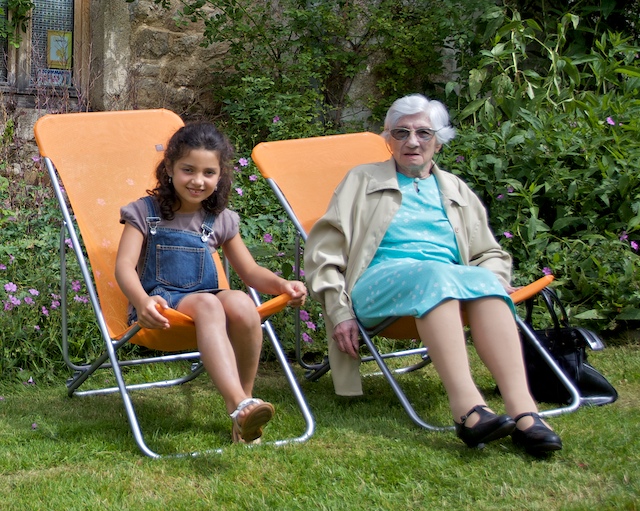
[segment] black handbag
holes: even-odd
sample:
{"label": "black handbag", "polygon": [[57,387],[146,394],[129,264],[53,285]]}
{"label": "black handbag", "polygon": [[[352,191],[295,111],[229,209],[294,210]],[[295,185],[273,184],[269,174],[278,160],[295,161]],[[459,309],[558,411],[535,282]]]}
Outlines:
{"label": "black handbag", "polygon": [[[616,401],[618,394],[615,389],[603,375],[587,362],[586,346],[594,350],[603,350],[604,344],[598,335],[592,331],[581,327],[570,326],[565,309],[556,293],[551,288],[545,288],[538,295],[543,300],[550,315],[553,327],[534,331],[540,343],[551,355],[568,378],[578,389],[582,404],[604,405]],[[523,339],[523,351],[528,381],[531,393],[538,402],[565,404],[571,400],[569,392],[541,355],[530,343]],[[526,301],[526,323],[532,328],[532,316],[535,297]]]}

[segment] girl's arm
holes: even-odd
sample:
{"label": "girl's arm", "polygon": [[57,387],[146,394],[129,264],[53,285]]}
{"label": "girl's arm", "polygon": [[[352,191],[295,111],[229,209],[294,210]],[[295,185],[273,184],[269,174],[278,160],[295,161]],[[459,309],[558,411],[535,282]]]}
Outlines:
{"label": "girl's arm", "polygon": [[169,307],[164,299],[158,296],[150,297],[145,291],[136,270],[136,266],[141,253],[144,237],[138,229],[127,223],[124,228],[121,238],[116,258],[115,277],[122,291],[136,310],[138,317],[138,323],[145,328],[169,328],[169,321],[156,310],[156,304],[160,304],[165,308]]}
{"label": "girl's arm", "polygon": [[242,281],[247,285],[254,288],[261,293],[276,295],[285,293],[290,295],[293,299],[288,303],[291,305],[302,305],[307,294],[306,288],[302,282],[296,281],[288,281],[274,274],[272,271],[257,264],[241,238],[239,233],[232,238],[224,243],[222,247],[225,256]]}

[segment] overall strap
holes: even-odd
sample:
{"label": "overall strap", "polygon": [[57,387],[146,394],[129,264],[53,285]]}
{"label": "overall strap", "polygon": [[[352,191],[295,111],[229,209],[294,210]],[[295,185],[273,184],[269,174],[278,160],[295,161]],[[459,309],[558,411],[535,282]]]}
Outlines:
{"label": "overall strap", "polygon": [[215,213],[207,212],[202,225],[202,234],[201,238],[203,242],[206,242],[213,233],[214,232],[213,227],[216,217]]}
{"label": "overall strap", "polygon": [[143,199],[147,207],[147,211],[149,216],[146,217],[146,222],[149,228],[149,232],[151,235],[155,235],[157,231],[157,227],[161,220],[157,206],[155,202],[152,197],[146,195]]}

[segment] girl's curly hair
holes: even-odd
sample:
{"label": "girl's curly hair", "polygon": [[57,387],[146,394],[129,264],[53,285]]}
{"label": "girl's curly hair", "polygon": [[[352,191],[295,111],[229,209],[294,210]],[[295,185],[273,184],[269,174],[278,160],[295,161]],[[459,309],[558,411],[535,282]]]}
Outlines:
{"label": "girl's curly hair", "polygon": [[174,212],[179,209],[181,202],[172,183],[171,183],[167,169],[173,167],[176,161],[188,154],[191,150],[200,149],[218,152],[220,167],[220,176],[216,190],[212,195],[202,202],[202,206],[205,211],[217,214],[227,207],[232,181],[232,174],[231,161],[235,152],[229,140],[212,124],[207,122],[198,122],[188,124],[179,129],[169,140],[163,159],[156,168],[157,186],[152,190],[147,190],[148,194],[157,198],[160,206],[160,212],[163,219],[170,220],[174,218]]}

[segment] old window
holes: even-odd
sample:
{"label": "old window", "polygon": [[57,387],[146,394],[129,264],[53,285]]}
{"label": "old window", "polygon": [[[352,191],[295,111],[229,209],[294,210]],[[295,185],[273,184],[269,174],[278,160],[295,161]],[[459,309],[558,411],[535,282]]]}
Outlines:
{"label": "old window", "polygon": [[[86,93],[86,85],[88,68],[85,48],[89,46],[88,35],[88,8],[89,0],[34,0],[35,7],[32,9],[26,32],[21,34],[21,40],[17,49],[5,39],[0,39],[0,88],[6,92],[11,92],[22,98],[23,103],[33,102],[34,98],[45,90],[58,90],[63,89],[73,97]],[[0,0],[0,5],[7,14],[7,0]]]}

